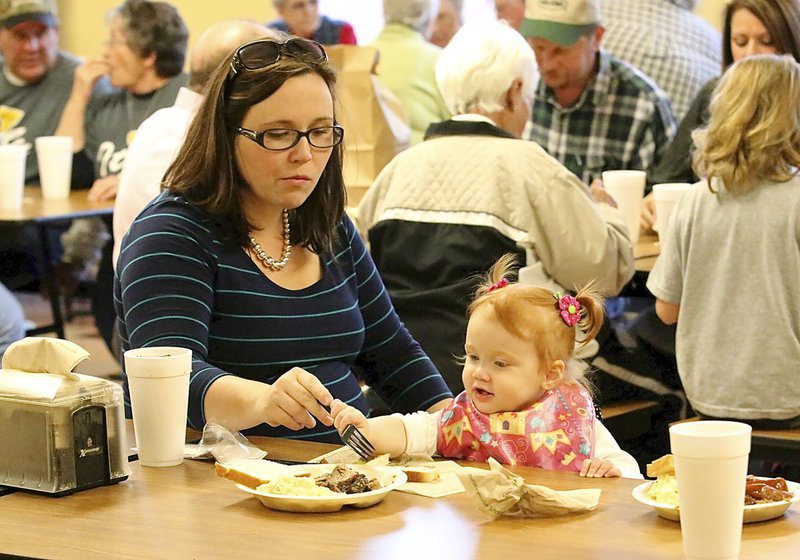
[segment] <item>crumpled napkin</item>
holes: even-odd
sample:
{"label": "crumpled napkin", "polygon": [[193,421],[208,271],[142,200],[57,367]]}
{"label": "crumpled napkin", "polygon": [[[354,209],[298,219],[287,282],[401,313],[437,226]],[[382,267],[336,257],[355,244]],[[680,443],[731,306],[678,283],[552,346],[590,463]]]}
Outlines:
{"label": "crumpled napkin", "polygon": [[467,467],[456,472],[468,492],[474,492],[478,508],[483,512],[496,518],[505,515],[533,518],[544,518],[594,510],[598,506],[601,489],[585,489],[566,491],[559,491],[540,485],[526,484],[522,478],[501,466],[496,460],[490,458],[488,462],[491,470],[487,470]]}
{"label": "crumpled napkin", "polygon": [[66,340],[43,337],[27,337],[10,345],[3,356],[2,363],[3,370],[15,370],[30,373],[46,373],[62,375],[74,380],[80,379],[71,371],[81,362],[90,357],[90,353],[78,345]]}
{"label": "crumpled napkin", "polygon": [[243,459],[263,459],[268,453],[254,446],[239,432],[232,432],[220,425],[208,422],[204,427],[201,440],[196,444],[185,444],[184,449],[184,457],[191,459],[213,459],[222,464]]}

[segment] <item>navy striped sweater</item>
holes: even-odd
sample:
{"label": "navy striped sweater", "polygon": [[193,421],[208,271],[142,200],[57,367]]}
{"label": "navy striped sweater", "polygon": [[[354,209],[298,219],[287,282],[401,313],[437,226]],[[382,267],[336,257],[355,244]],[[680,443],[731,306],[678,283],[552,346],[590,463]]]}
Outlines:
{"label": "navy striped sweater", "polygon": [[[238,245],[222,242],[218,226],[202,211],[175,194],[163,192],[136,218],[122,244],[113,291],[123,349],[152,346],[181,346],[193,350],[188,417],[189,426],[200,429],[204,426],[203,398],[211,384],[221,376],[232,374],[243,378],[270,383],[296,365],[316,375],[334,396],[366,412],[368,407],[357,382],[361,376],[395,412],[410,412],[427,408],[451,394],[438,371],[398,319],[372,259],[351,221],[345,216],[338,227],[334,255],[322,255],[323,273],[321,280],[307,288],[294,291],[277,286],[264,275]],[[261,424],[244,433],[339,442],[335,429],[318,423],[315,428],[297,431]],[[130,414],[128,385],[124,380],[126,411]]]}

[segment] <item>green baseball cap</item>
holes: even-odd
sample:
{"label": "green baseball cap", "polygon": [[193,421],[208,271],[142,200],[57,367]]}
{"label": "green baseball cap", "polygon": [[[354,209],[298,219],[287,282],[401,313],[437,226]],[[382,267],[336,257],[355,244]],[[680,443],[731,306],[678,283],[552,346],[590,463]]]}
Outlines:
{"label": "green baseball cap", "polygon": [[600,24],[600,13],[596,0],[526,0],[525,16],[519,32],[526,38],[542,38],[566,47],[572,45],[579,39],[582,34]]}

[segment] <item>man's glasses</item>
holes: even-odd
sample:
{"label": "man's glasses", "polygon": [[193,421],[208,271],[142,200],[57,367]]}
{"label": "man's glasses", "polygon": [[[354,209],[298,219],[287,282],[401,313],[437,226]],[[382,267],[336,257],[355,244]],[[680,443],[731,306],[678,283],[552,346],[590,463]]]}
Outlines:
{"label": "man's glasses", "polygon": [[327,55],[322,45],[314,41],[300,38],[293,38],[283,43],[265,39],[257,40],[243,45],[237,49],[231,61],[228,82],[232,81],[238,73],[244,70],[250,71],[260,69],[276,62],[286,56],[302,59],[309,59],[316,62],[327,62]]}
{"label": "man's glasses", "polygon": [[253,141],[265,149],[272,151],[282,151],[290,149],[297,145],[301,138],[305,137],[311,146],[319,149],[331,148],[341,143],[344,135],[344,129],[338,125],[311,128],[305,132],[294,129],[284,128],[276,128],[264,130],[259,132],[239,127],[236,132]]}

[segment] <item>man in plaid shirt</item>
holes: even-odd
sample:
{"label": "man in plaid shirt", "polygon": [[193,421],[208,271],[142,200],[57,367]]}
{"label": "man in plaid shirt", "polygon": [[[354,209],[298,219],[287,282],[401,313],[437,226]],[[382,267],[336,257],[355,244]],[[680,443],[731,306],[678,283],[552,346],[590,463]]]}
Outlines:
{"label": "man in plaid shirt", "polygon": [[[659,161],[675,130],[675,120],[667,96],[644,74],[600,49],[604,30],[600,23],[597,0],[527,0],[525,17],[520,31],[535,51],[541,77],[533,108],[529,138],[538,143],[586,183],[600,182],[602,171],[617,169],[632,169],[648,171]],[[655,358],[654,352],[635,341],[631,344],[617,335],[629,328],[627,311],[637,315],[641,310],[629,306],[634,298],[623,297],[606,300],[607,320],[598,338],[600,349],[590,362],[599,374],[593,379],[600,402],[635,399],[657,400],[663,412],[654,417],[654,434],[667,434],[667,423],[679,418],[686,405],[673,359]],[[654,436],[635,450],[641,456],[656,456],[669,452],[668,441]],[[641,307],[654,306],[654,301],[642,302]]]}
{"label": "man in plaid shirt", "polygon": [[528,137],[539,144],[587,184],[601,177],[602,170],[631,169],[648,171],[659,161],[676,128],[676,122],[668,98],[649,78],[634,68],[601,50],[600,45],[604,30],[600,23],[597,0],[528,0],[521,32],[534,49],[541,74],[541,80],[533,107]]}
{"label": "man in plaid shirt", "polygon": [[669,97],[677,120],[682,119],[700,89],[709,81],[719,76],[722,66],[721,40],[720,33],[706,21],[692,12],[696,0],[600,0],[601,15],[606,31],[603,38],[603,48],[615,56],[636,67],[653,79]]}

